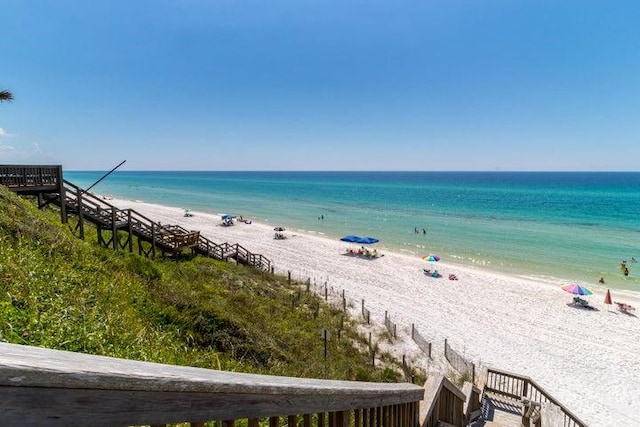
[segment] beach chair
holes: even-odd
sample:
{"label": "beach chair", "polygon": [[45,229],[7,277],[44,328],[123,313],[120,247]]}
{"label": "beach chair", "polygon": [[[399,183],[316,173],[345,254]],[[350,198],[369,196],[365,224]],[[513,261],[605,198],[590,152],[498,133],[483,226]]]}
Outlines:
{"label": "beach chair", "polygon": [[575,306],[576,305],[583,307],[590,307],[588,301],[585,300],[577,296],[573,298],[573,302]]}

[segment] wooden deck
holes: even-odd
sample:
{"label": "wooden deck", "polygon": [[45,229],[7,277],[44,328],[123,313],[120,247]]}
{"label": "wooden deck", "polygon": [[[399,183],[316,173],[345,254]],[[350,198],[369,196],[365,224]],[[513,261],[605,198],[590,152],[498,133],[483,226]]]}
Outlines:
{"label": "wooden deck", "polygon": [[75,224],[70,224],[71,228],[83,240],[85,220],[95,225],[97,229],[99,243],[115,250],[123,249],[134,250],[134,242],[140,255],[153,256],[157,253],[175,255],[181,254],[186,250],[191,253],[226,261],[233,260],[239,264],[247,265],[268,272],[273,271],[270,260],[260,254],[255,254],[240,245],[226,243],[218,244],[203,236],[199,231],[189,230],[177,225],[160,224],[131,209],[119,209],[97,196],[63,179],[62,166],[0,165],[0,184],[19,194],[32,195],[38,197],[38,206],[42,207],[52,204],[60,208],[62,223],[70,223],[71,218],[75,218]]}

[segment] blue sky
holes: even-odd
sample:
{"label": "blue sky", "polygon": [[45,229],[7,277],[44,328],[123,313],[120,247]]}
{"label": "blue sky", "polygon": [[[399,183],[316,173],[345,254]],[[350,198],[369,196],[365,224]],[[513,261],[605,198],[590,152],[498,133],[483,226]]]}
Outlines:
{"label": "blue sky", "polygon": [[71,170],[108,170],[126,158],[128,170],[638,170],[640,162],[640,1],[445,0],[398,1],[307,0],[204,0],[106,1],[0,0],[0,89],[12,90],[16,100],[0,104],[0,163],[58,163]]}

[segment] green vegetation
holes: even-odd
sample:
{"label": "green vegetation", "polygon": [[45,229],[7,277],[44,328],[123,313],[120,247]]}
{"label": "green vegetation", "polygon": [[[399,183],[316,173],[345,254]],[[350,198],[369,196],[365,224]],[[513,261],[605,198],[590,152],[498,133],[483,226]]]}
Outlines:
{"label": "green vegetation", "polygon": [[[33,204],[0,187],[0,340],[15,343],[124,358],[236,371],[307,377],[376,381],[399,381],[397,361],[386,360],[374,369],[362,337],[357,336],[355,321],[344,317],[340,307],[327,306],[308,292],[303,284],[289,284],[286,279],[241,266],[200,257],[176,259],[159,257],[153,260],[123,251],[105,249],[97,244],[95,229],[86,228],[87,241],[75,238],[68,225],[60,224],[58,211],[52,210],[39,211]],[[323,327],[331,331],[325,362],[321,332]]]}

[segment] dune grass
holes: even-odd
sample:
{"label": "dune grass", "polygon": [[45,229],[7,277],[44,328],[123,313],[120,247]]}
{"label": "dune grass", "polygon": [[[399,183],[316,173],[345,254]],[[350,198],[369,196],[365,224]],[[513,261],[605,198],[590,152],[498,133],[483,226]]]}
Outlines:
{"label": "dune grass", "polygon": [[[86,241],[76,239],[68,225],[60,224],[58,211],[52,209],[40,211],[31,203],[0,187],[0,341],[132,359],[234,371],[305,377],[376,381],[399,381],[397,362],[387,361],[381,366],[372,367],[369,354],[357,333],[355,322],[345,317],[340,308],[328,305],[308,292],[301,283],[288,283],[286,278],[260,272],[254,269],[201,257],[163,258],[150,259],[123,251],[115,251],[98,246],[95,229],[86,226]],[[332,331],[325,360],[320,330],[325,329]]]}

